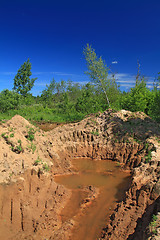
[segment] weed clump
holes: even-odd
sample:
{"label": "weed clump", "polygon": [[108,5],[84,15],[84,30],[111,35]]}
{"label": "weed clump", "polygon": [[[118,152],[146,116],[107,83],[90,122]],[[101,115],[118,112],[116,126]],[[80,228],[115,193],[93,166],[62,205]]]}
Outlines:
{"label": "weed clump", "polygon": [[28,134],[27,139],[28,137],[28,140],[32,142],[34,139],[34,135],[36,131],[35,132],[34,128],[29,128]]}

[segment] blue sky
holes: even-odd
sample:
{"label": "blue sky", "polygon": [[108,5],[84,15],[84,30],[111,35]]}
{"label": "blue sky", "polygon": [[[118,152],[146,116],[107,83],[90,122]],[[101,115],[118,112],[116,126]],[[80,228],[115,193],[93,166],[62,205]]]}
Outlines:
{"label": "blue sky", "polygon": [[139,59],[141,66],[141,73],[148,77],[148,86],[152,86],[153,81],[160,69],[160,0],[120,0],[103,0],[93,1],[81,0],[74,1],[66,0],[56,1],[52,0],[38,1],[33,0],[23,1],[16,0],[12,1],[2,0],[0,2],[0,91],[6,88],[12,89],[13,85],[13,79],[21,65],[29,58],[32,64],[32,70],[33,76],[38,78],[32,91],[34,95],[40,94],[47,84],[49,84],[53,77],[57,81],[70,79],[76,82],[85,82],[89,80],[84,73],[87,69],[83,54],[83,49],[87,43],[91,44],[99,57],[101,55],[113,72],[117,72],[117,81],[121,84],[121,88],[126,90],[130,87],[134,85],[137,68],[137,59]]}

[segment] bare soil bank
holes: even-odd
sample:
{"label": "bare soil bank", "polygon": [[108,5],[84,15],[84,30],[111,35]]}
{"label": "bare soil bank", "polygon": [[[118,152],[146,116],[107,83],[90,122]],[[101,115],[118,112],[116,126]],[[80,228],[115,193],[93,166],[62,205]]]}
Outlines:
{"label": "bare soil bank", "polygon": [[91,116],[78,123],[64,125],[56,128],[49,132],[45,132],[33,126],[27,121],[20,116],[15,116],[9,121],[0,125],[0,179],[1,185],[0,189],[1,193],[0,204],[0,218],[1,238],[5,240],[12,239],[71,239],[72,229],[76,228],[76,222],[72,219],[66,222],[61,221],[60,214],[63,208],[67,203],[71,195],[71,191],[63,186],[54,182],[54,175],[69,174],[74,172],[71,160],[76,157],[89,157],[93,159],[111,159],[119,162],[121,166],[132,170],[132,181],[130,189],[126,192],[125,199],[115,207],[106,226],[102,232],[101,239],[146,239],[154,233],[145,230],[152,219],[153,214],[159,206],[160,182],[159,178],[160,174],[160,126],[143,113],[133,113],[126,111],[113,112],[112,110],[109,110],[96,116]]}

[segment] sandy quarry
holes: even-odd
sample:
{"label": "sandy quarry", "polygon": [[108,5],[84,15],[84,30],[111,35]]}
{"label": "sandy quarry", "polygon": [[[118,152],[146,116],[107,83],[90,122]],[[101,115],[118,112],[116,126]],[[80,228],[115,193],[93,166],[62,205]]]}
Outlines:
{"label": "sandy quarry", "polygon": [[[72,239],[72,230],[76,224],[72,218],[63,224],[60,217],[60,212],[68,201],[72,191],[54,182],[54,176],[62,174],[70,174],[74,171],[70,159],[77,157],[89,157],[93,159],[111,159],[119,162],[122,168],[127,169],[131,169],[132,175],[132,182],[130,188],[126,193],[124,202],[118,203],[101,233],[101,239],[158,239],[159,228],[160,184],[160,126],[143,113],[133,113],[123,110],[116,112],[109,110],[95,115],[91,115],[78,123],[69,124],[57,127],[47,133],[32,125],[26,120],[20,116],[16,115],[11,120],[1,123],[0,128],[0,193],[0,222],[1,228],[0,239],[8,240],[9,239]],[[151,227],[152,217],[154,213],[157,217],[155,225]],[[91,202],[93,195],[90,190],[87,190]]]}

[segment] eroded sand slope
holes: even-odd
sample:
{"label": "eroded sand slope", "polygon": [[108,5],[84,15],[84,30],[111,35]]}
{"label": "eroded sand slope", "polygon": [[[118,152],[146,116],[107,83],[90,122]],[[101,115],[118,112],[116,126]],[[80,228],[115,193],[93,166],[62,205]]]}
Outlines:
{"label": "eroded sand slope", "polygon": [[1,195],[0,203],[1,235],[1,239],[67,239],[70,235],[75,222],[71,220],[63,224],[59,216],[60,211],[67,202],[71,194],[71,191],[55,183],[54,179],[54,175],[59,174],[71,174],[73,170],[70,159],[76,157],[89,157],[93,159],[111,159],[119,162],[125,168],[131,169],[133,174],[133,178],[131,187],[127,193],[125,201],[119,203],[115,211],[111,216],[110,221],[102,232],[102,239],[142,239],[142,234],[145,240],[148,233],[143,233],[139,230],[139,225],[147,227],[159,198],[160,190],[159,176],[160,170],[160,126],[143,113],[133,113],[125,111],[114,112],[108,109],[105,113],[90,116],[79,123],[68,124],[63,126],[60,126],[49,132],[44,132],[32,125],[26,120],[20,116],[15,116],[9,121],[0,125],[0,179],[1,185],[0,189]]}

